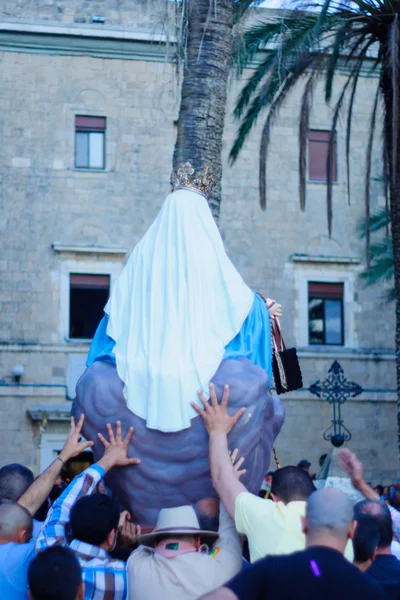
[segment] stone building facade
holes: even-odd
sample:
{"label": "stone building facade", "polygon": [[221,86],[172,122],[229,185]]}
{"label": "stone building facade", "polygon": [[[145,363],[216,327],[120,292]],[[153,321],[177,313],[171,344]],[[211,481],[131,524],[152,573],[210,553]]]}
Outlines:
{"label": "stone building facade", "polygon": [[[71,276],[107,276],[112,285],[130,251],[149,227],[167,193],[179,104],[179,90],[174,66],[170,60],[174,32],[168,30],[164,0],[124,0],[2,0],[0,7],[1,136],[0,159],[0,464],[18,460],[38,471],[48,464],[64,440],[75,383],[83,370],[90,341],[71,336]],[[286,423],[276,445],[281,464],[293,464],[306,457],[316,471],[318,457],[331,447],[321,436],[331,421],[331,406],[306,390],[316,379],[324,379],[333,360],[339,360],[347,378],[361,384],[366,391],[343,406],[343,419],[353,435],[350,445],[367,464],[371,480],[392,480],[398,468],[394,344],[394,307],[383,300],[383,289],[365,288],[359,279],[366,251],[354,229],[364,213],[365,151],[376,78],[367,76],[360,82],[356,103],[351,151],[352,204],[348,204],[343,123],[337,129],[337,182],[334,187],[334,217],[332,238],[327,235],[325,182],[310,181],[307,185],[307,209],[301,213],[298,200],[298,121],[300,89],[295,91],[281,111],[274,129],[268,166],[268,208],[261,212],[258,197],[258,152],[261,121],[233,168],[226,161],[236,130],[231,114],[239,83],[231,82],[224,146],[225,162],[220,227],[229,254],[248,284],[283,303],[283,326],[288,345],[297,344],[306,389],[285,397]],[[309,343],[309,283],[341,284],[343,343],[339,345]],[[77,117],[105,118],[105,168],[76,168]],[[312,114],[312,130],[329,131],[332,114],[318,90]],[[373,183],[373,201],[376,207],[383,202],[378,183]],[[15,364],[25,369],[19,383],[13,375]],[[379,178],[379,154],[377,146],[373,177]]]}

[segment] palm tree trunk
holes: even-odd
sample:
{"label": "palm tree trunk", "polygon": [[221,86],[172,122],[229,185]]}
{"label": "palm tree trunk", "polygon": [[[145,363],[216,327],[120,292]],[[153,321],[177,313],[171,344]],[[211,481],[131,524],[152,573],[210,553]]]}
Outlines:
{"label": "palm tree trunk", "polygon": [[397,399],[398,404],[397,411],[398,438],[399,454],[400,457],[400,169],[398,169],[397,180],[399,184],[392,184],[390,188],[391,206],[391,215],[393,248],[394,270],[394,277],[396,297],[396,331],[395,335],[396,357],[397,391]]}
{"label": "palm tree trunk", "polygon": [[[191,0],[188,4],[188,33],[187,50],[182,87],[177,137],[173,160],[173,169],[189,160],[195,169],[203,169],[207,164],[216,170],[222,170],[221,154],[227,95],[228,80],[231,62],[233,16],[234,0]],[[221,197],[221,176],[214,193],[209,202],[214,216],[218,219]]]}
{"label": "palm tree trunk", "polygon": [[[400,123],[397,119],[393,119],[393,91],[391,74],[388,70],[384,68],[381,77],[381,90],[383,95],[385,108],[384,121],[384,142],[388,150],[388,166],[389,188],[391,221],[394,267],[394,279],[396,299],[396,325],[395,336],[396,358],[397,394],[397,415],[398,441],[399,457],[400,455]],[[382,61],[384,65],[391,65],[390,59]],[[397,127],[397,136],[393,135]]]}

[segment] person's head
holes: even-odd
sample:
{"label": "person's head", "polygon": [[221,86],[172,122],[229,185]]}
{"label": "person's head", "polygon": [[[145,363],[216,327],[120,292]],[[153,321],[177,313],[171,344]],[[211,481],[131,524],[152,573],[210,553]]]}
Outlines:
{"label": "person's head", "polygon": [[306,501],[309,496],[315,491],[315,487],[306,471],[299,467],[292,466],[288,466],[277,470],[272,474],[271,491],[271,497],[276,502],[281,501],[285,504],[294,501]]}
{"label": "person's head", "polygon": [[32,539],[33,523],[31,514],[22,506],[15,502],[7,501],[2,501],[0,504],[0,543],[4,544],[6,543],[13,542],[19,544],[27,543]]}
{"label": "person's head", "polygon": [[303,521],[303,531],[306,536],[307,547],[318,545],[326,546],[338,550],[343,553],[347,543],[348,539],[352,538],[355,529],[353,504],[348,496],[340,490],[332,488],[325,488],[316,491],[310,495],[307,501],[306,511],[306,515]]}
{"label": "person's head", "polygon": [[0,500],[9,500],[15,502],[23,495],[34,481],[34,476],[31,470],[20,464],[14,463],[3,466],[0,470]]}
{"label": "person's head", "polygon": [[308,460],[304,459],[300,461],[297,466],[301,469],[310,474],[310,468],[311,464]]}
{"label": "person's head", "polygon": [[204,544],[211,547],[218,537],[218,534],[214,531],[208,531],[200,528],[200,524],[193,506],[188,505],[170,508],[165,508],[160,511],[155,529],[151,532],[146,534],[142,534],[138,539],[138,543],[145,546],[158,547],[158,551],[162,553],[166,556],[171,556],[171,553],[186,553],[188,545],[193,547],[197,550]]}
{"label": "person's head", "polygon": [[378,493],[380,497],[382,497],[384,492],[384,488],[381,484],[377,484],[373,489]]}
{"label": "person's head", "polygon": [[79,499],[72,508],[70,518],[70,522],[73,538],[95,546],[100,546],[108,551],[113,549],[115,546],[117,535],[120,514],[119,505],[116,499],[103,494],[93,494]]}
{"label": "person's head", "polygon": [[370,567],[375,558],[380,539],[379,529],[377,525],[371,517],[367,515],[359,515],[356,526],[353,538],[354,558],[354,563],[360,570],[365,571]]}
{"label": "person's head", "polygon": [[55,546],[47,549],[37,555],[30,564],[28,571],[29,598],[32,600],[82,600],[84,597],[84,585],[82,581],[82,576],[80,564],[72,551],[65,547]]}
{"label": "person's head", "polygon": [[380,538],[377,552],[378,554],[387,553],[391,553],[390,548],[393,537],[393,531],[391,515],[388,507],[385,502],[376,500],[363,500],[355,505],[355,518],[358,522],[360,520],[365,516],[369,516],[374,521],[378,528]]}

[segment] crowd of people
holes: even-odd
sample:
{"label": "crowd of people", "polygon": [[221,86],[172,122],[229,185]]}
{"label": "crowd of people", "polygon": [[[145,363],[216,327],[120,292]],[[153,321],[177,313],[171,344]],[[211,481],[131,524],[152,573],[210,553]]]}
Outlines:
{"label": "crowd of people", "polygon": [[236,449],[229,451],[228,434],[242,415],[241,409],[231,417],[227,410],[230,389],[226,386],[220,403],[214,388],[210,383],[210,402],[200,393],[203,409],[193,405],[203,421],[209,435],[209,457],[212,480],[220,502],[219,528],[217,532],[202,529],[194,509],[189,506],[162,509],[154,530],[144,534],[103,481],[109,471],[139,464],[139,458],[128,457],[128,448],[133,435],[132,427],[123,437],[121,422],[107,426],[107,436],[98,435],[105,449],[102,458],[71,481],[67,487],[60,485],[60,474],[65,464],[94,443],[80,441],[84,415],[76,425],[72,418],[70,433],[64,447],[52,464],[35,481],[31,471],[22,465],[12,464],[0,468],[0,598],[6,600],[124,600],[187,600],[191,599],[226,600],[321,598],[363,599],[400,598],[400,487],[394,485],[383,500],[383,490],[373,488],[365,481],[361,461],[346,448],[340,452],[341,465],[365,499],[354,506],[345,492],[331,488],[316,490],[309,469],[311,464],[279,468],[270,475],[270,491],[268,499],[251,494],[240,481],[246,462]]}

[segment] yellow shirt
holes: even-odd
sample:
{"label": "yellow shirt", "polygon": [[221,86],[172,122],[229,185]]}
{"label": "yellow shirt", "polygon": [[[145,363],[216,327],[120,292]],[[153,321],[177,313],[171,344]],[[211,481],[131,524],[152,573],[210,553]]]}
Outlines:
{"label": "yellow shirt", "polygon": [[[301,517],[305,517],[306,507],[306,501],[292,501],[286,505],[281,502],[276,503],[270,500],[266,500],[247,492],[243,492],[237,496],[235,504],[235,524],[238,532],[246,535],[248,539],[251,563],[268,555],[284,555],[305,549],[305,536],[302,530]],[[345,556],[351,563],[353,560],[353,547],[350,539],[345,549]]]}
{"label": "yellow shirt", "polygon": [[248,539],[251,563],[268,555],[288,554],[305,549],[305,537],[302,531],[301,517],[305,515],[306,501],[293,501],[286,505],[281,502],[276,503],[269,500],[265,500],[247,492],[243,492],[237,496],[235,504],[235,524],[238,532],[246,535]]}

